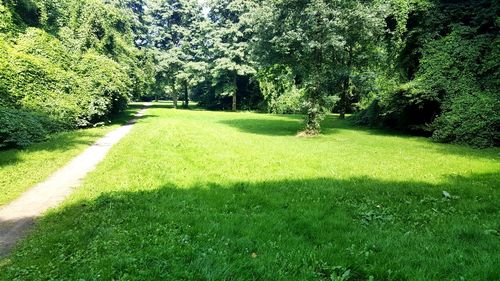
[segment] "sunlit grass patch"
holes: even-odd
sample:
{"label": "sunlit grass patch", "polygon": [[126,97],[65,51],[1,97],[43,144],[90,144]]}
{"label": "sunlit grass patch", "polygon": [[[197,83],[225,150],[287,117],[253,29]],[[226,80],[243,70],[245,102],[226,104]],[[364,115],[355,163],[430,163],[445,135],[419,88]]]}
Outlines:
{"label": "sunlit grass patch", "polygon": [[475,150],[467,147],[436,144],[426,139],[352,127],[348,121],[341,121],[330,115],[325,122],[323,135],[311,138],[300,138],[295,135],[302,127],[301,116],[275,116],[251,113],[233,113],[167,109],[168,106],[158,106],[149,110],[128,136],[121,141],[64,205],[48,213],[39,223],[35,232],[23,242],[11,256],[0,264],[0,277],[6,280],[21,279],[188,280],[331,280],[342,276],[347,280],[443,280],[498,280],[500,215],[500,166],[498,149]]}
{"label": "sunlit grass patch", "polygon": [[0,151],[0,206],[7,203],[18,196],[23,192],[37,183],[43,180],[85,149],[105,134],[131,118],[132,114],[138,110],[141,106],[140,104],[132,104],[126,112],[114,118],[111,123],[106,126],[58,133],[53,135],[45,142],[34,144],[25,149],[13,149]]}

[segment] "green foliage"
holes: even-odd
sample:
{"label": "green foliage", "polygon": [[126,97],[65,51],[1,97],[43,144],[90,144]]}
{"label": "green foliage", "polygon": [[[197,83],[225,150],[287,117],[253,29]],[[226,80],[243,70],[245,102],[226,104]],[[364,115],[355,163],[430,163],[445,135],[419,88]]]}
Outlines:
{"label": "green foliage", "polygon": [[1,1],[0,4],[0,33],[7,33],[11,31],[14,27],[12,20],[12,14],[8,8]]}
{"label": "green foliage", "polygon": [[[443,1],[433,0],[349,1],[303,0],[215,0],[203,2],[204,8],[196,0],[108,0],[75,1],[71,0],[3,0],[0,5],[0,103],[5,107],[28,110],[46,115],[68,128],[88,126],[124,109],[130,98],[147,98],[171,97],[176,105],[181,98],[187,108],[190,99],[198,100],[200,105],[214,109],[254,109],[259,106],[275,113],[305,113],[307,132],[319,133],[322,118],[330,112],[339,112],[341,116],[359,110],[356,119],[359,124],[374,126],[386,126],[433,137],[437,141],[467,143],[476,146],[498,146],[498,121],[493,113],[499,107],[500,69],[500,41],[498,37],[498,1],[484,0]],[[488,114],[475,112],[482,107]]]}
{"label": "green foliage", "polygon": [[82,79],[80,80],[81,96],[86,95],[92,97],[87,100],[88,104],[84,104],[87,109],[86,115],[83,119],[89,122],[101,120],[110,113],[116,113],[124,110],[129,100],[131,94],[129,90],[130,86],[130,81],[124,69],[116,62],[102,55],[92,52],[88,52],[83,56],[81,61],[75,71]]}
{"label": "green foliage", "polygon": [[63,128],[68,129],[88,126],[107,119],[112,115],[124,110],[131,96],[139,97],[149,90],[153,75],[151,57],[134,46],[131,26],[128,22],[129,15],[124,8],[115,3],[104,2],[99,0],[79,1],[65,0],[27,0],[15,2],[4,1],[0,8],[0,16],[2,20],[0,27],[0,100],[2,106],[24,110],[47,116]]}
{"label": "green foliage", "polygon": [[145,28],[148,32],[157,35],[146,40],[140,40],[145,46],[151,50],[155,61],[155,87],[156,97],[166,95],[170,97],[174,100],[174,107],[177,107],[177,101],[181,95],[187,108],[189,101],[189,93],[192,88],[196,87],[206,79],[207,67],[207,63],[201,60],[203,56],[202,48],[204,37],[200,34],[205,34],[206,28],[202,19],[201,9],[195,0],[177,0],[170,3],[159,1],[149,1],[147,12],[144,12],[144,16],[147,20],[147,24]]}
{"label": "green foliage", "polygon": [[36,112],[41,112],[49,116],[53,119],[62,122],[68,127],[73,127],[77,125],[77,121],[82,109],[78,107],[78,97],[74,91],[77,84],[77,77],[71,72],[66,70],[55,64],[45,56],[51,53],[46,51],[63,52],[57,49],[57,41],[54,39],[49,41],[44,44],[40,44],[39,48],[35,49],[37,53],[31,54],[32,48],[36,45],[33,41],[40,43],[38,39],[40,34],[44,35],[43,32],[30,32],[28,29],[28,33],[20,39],[20,44],[5,47],[6,53],[0,59],[0,84],[4,90],[2,94],[5,105],[21,108]]}
{"label": "green foliage", "polygon": [[267,105],[267,111],[271,113],[282,114],[302,113],[303,109],[304,96],[303,89],[299,89],[295,84],[293,73],[289,68],[278,66],[280,65],[276,65],[263,70],[258,73],[259,85]]}
{"label": "green foliage", "polygon": [[303,90],[298,89],[294,87],[289,90],[289,91],[282,95],[280,95],[272,100],[269,105],[272,106],[272,113],[281,114],[295,114],[304,113],[303,106],[304,108],[304,97]]}
{"label": "green foliage", "polygon": [[381,115],[381,109],[379,103],[381,102],[377,99],[375,99],[370,102],[363,110],[359,112],[354,115],[354,123],[365,126],[373,127],[382,126],[383,123]]}
{"label": "green foliage", "polygon": [[468,27],[455,26],[450,34],[427,44],[419,72],[417,74],[417,79],[421,79],[421,86],[428,92],[433,94],[432,98],[440,101],[442,111],[433,124],[433,138],[439,141],[464,143],[482,147],[488,146],[499,145],[500,126],[498,114],[500,107],[499,91],[500,87],[500,40],[492,34],[478,34],[476,29]]}
{"label": "green foliage", "polygon": [[[397,27],[393,28],[391,43],[397,45],[390,50],[393,54],[387,68],[390,71],[377,79],[378,90],[365,98],[370,101],[375,100],[373,106],[366,108],[368,102],[364,102],[366,109],[356,118],[359,123],[373,125],[381,125],[431,135],[436,141],[468,144],[481,147],[498,145],[499,128],[497,114],[500,103],[498,96],[500,85],[500,41],[498,37],[498,23],[497,16],[500,6],[497,1],[481,0],[477,1],[442,2],[438,1],[392,1],[393,13],[388,19],[395,20]],[[394,77],[394,72],[399,70],[401,77]]]}
{"label": "green foliage", "polygon": [[418,83],[414,81],[403,84],[399,84],[394,81],[380,79],[379,84],[379,90],[378,95],[370,98],[370,102],[364,106],[363,110],[353,116],[356,123],[373,127],[385,126],[413,133],[424,135],[429,135],[431,130],[430,125],[435,115],[439,113],[439,101],[428,92],[420,88]]}
{"label": "green foliage", "polygon": [[306,130],[312,132],[320,131],[320,122],[324,115],[332,110],[335,100],[340,100],[339,106],[343,115],[350,103],[349,99],[355,86],[353,77],[357,74],[368,71],[371,63],[376,62],[379,51],[377,44],[383,31],[383,7],[376,2],[354,1],[307,1],[282,0],[264,3],[255,16],[256,37],[254,41],[254,51],[256,58],[264,67],[277,64],[286,66],[293,71],[294,76],[299,78],[301,88],[303,88],[307,107]]}
{"label": "green foliage", "polygon": [[211,2],[209,17],[213,25],[210,35],[212,39],[210,43],[209,53],[212,61],[211,74],[213,78],[212,85],[217,95],[232,97],[232,110],[237,110],[239,85],[238,83],[239,77],[250,77],[256,73],[253,63],[250,57],[250,50],[249,45],[253,34],[252,23],[246,15],[258,7],[254,1],[242,0],[216,0]]}
{"label": "green foliage", "polygon": [[500,146],[500,97],[499,93],[485,93],[479,92],[469,95],[461,95],[450,101],[443,113],[435,119],[432,125],[433,129],[432,139],[442,142],[451,142],[455,143],[468,144],[478,147]]}
{"label": "green foliage", "polygon": [[41,29],[35,28],[28,28],[16,38],[16,43],[15,48],[17,52],[45,59],[57,66],[64,69],[68,69],[73,61],[77,58],[76,54],[71,52],[65,47],[61,41]]}
{"label": "green foliage", "polygon": [[4,108],[0,107],[0,148],[11,147],[25,147],[35,142],[45,140],[48,134],[53,132],[57,129],[53,121],[46,117],[41,115],[37,115],[26,111]]}

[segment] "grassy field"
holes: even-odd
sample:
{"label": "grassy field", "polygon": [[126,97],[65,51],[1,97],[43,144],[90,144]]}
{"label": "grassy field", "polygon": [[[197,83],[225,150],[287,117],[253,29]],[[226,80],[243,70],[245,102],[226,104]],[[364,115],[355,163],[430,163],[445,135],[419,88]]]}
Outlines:
{"label": "grassy field", "polygon": [[23,150],[10,149],[10,150],[0,151],[0,206],[7,203],[18,196],[32,186],[46,178],[101,137],[111,130],[130,119],[132,114],[136,112],[141,106],[140,104],[132,104],[127,111],[120,115],[115,117],[110,125],[95,128],[64,132],[53,135],[47,141],[35,144]]}
{"label": "grassy field", "polygon": [[60,207],[49,212],[38,224],[35,231],[21,244],[11,256],[0,261],[0,279],[5,280],[424,280],[500,280],[500,149],[477,150],[465,147],[433,143],[423,138],[397,135],[387,132],[356,128],[331,116],[325,122],[323,135],[312,138],[296,137],[301,125],[301,116],[275,116],[251,113],[231,113],[168,109],[165,104],[156,104],[135,126],[132,132],[117,145],[77,191]]}

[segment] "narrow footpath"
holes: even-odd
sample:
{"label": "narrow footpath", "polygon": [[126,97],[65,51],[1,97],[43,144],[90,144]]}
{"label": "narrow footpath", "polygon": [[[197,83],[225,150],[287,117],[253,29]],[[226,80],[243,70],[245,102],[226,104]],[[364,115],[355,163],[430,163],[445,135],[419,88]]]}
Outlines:
{"label": "narrow footpath", "polygon": [[43,214],[47,210],[60,204],[75,188],[79,186],[83,178],[97,166],[104,158],[111,148],[130,132],[133,126],[151,104],[149,102],[145,107],[135,114],[134,118],[124,125],[110,132],[68,163],[45,180],[24,193],[18,198],[0,209],[0,257],[7,255],[17,242],[25,236],[33,225],[36,218]]}

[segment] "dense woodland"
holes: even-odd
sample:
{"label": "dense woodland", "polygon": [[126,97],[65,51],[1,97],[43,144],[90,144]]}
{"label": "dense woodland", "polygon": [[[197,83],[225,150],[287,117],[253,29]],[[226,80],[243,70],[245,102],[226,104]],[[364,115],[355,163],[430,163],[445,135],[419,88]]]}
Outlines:
{"label": "dense woodland", "polygon": [[131,100],[173,99],[174,105],[188,107],[189,101],[196,101],[202,107],[215,110],[256,110],[279,114],[300,113],[305,115],[304,134],[315,134],[321,132],[321,121],[327,113],[339,113],[340,118],[347,116],[361,126],[385,127],[430,137],[435,141],[467,144],[479,147],[498,146],[500,142],[500,71],[499,2],[491,0],[463,1],[429,0],[272,0],[216,0],[210,1],[176,0],[0,0],[0,147],[26,146],[54,132],[98,125],[124,109]]}

